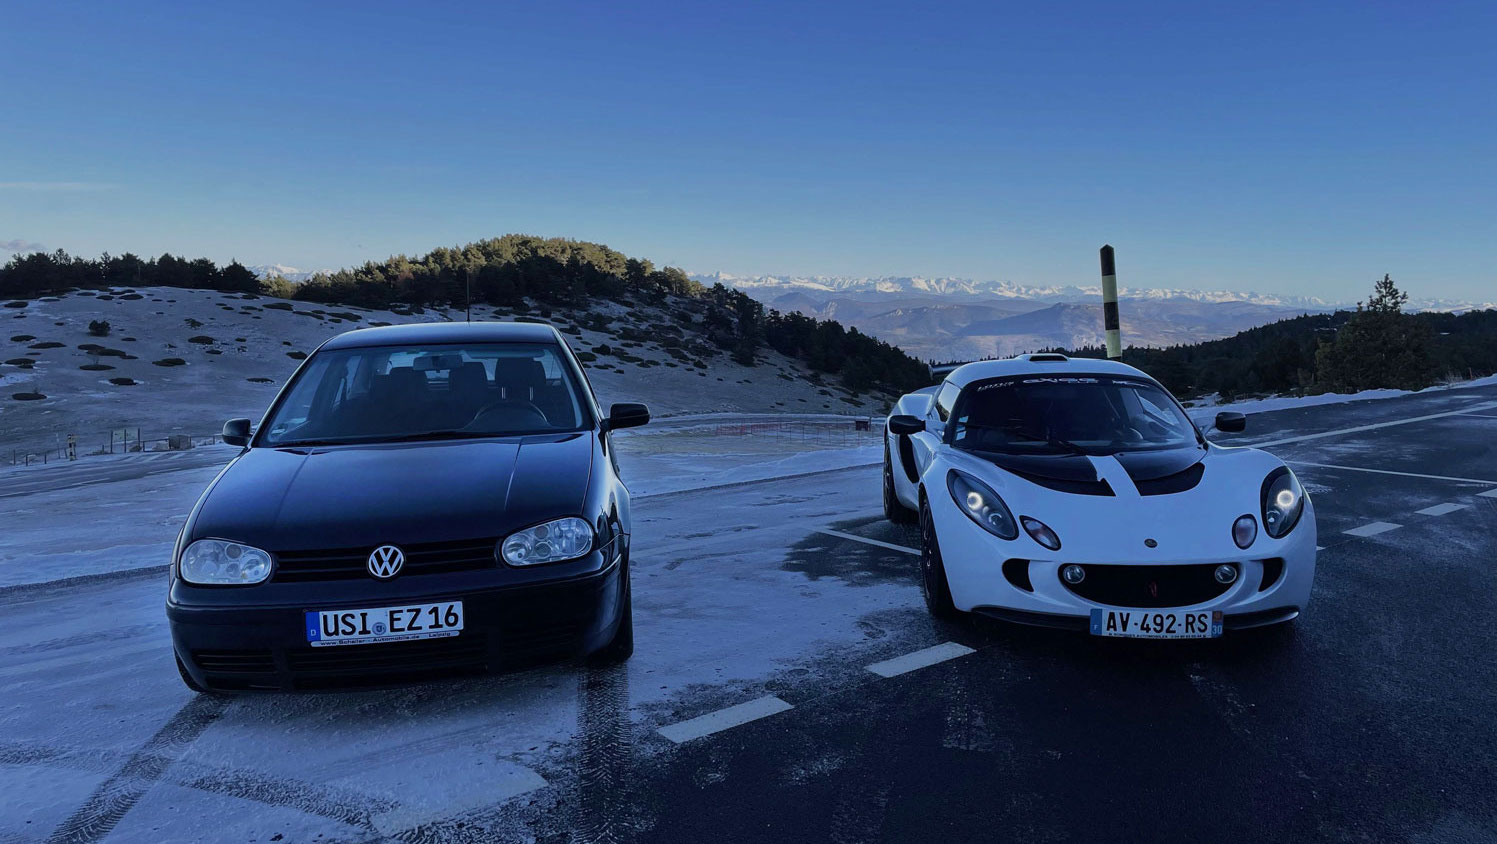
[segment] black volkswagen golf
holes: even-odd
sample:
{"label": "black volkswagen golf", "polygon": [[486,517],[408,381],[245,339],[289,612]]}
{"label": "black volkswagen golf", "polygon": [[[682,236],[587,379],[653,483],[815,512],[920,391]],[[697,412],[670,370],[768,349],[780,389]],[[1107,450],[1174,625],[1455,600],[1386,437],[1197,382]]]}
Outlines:
{"label": "black volkswagen golf", "polygon": [[629,555],[629,494],[618,473],[610,431],[647,423],[649,411],[641,404],[617,404],[603,417],[578,361],[554,327],[528,323],[453,323],[372,328],[345,333],[324,343],[289,379],[255,432],[245,418],[225,424],[224,441],[245,448],[210,484],[188,517],[173,554],[167,611],[181,677],[194,690],[289,690],[387,684],[576,655],[618,661],[633,653]]}

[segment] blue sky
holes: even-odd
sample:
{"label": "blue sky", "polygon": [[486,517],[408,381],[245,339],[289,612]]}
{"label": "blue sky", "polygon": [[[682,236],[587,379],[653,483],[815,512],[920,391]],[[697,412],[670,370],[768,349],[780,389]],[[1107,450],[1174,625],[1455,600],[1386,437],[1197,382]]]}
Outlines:
{"label": "blue sky", "polygon": [[42,246],[78,252],[172,253],[309,267],[338,266],[516,231],[594,240],[694,272],[960,276],[1035,284],[1095,283],[1097,246],[1115,244],[1122,284],[1277,291],[1356,299],[1387,271],[1416,295],[1497,300],[1497,3],[1016,4],[747,3],[93,4],[9,3],[0,37],[0,251]]}

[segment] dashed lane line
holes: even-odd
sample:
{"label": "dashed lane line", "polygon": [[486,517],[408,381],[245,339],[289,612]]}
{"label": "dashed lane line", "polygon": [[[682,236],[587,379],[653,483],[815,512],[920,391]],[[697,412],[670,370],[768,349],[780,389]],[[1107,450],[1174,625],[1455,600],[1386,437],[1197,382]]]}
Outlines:
{"label": "dashed lane line", "polygon": [[866,666],[867,670],[882,677],[889,678],[974,653],[974,649],[952,642],[948,642]]}
{"label": "dashed lane line", "polygon": [[839,538],[862,543],[881,548],[918,556],[922,553],[917,549],[873,539],[828,528],[818,528],[815,532]]}
{"label": "dashed lane line", "polygon": [[1416,473],[1388,470],[1317,463],[1308,461],[1290,459],[1283,461],[1292,465],[1337,470],[1370,473],[1432,480],[1489,485],[1497,488],[1497,480],[1468,478]]}
{"label": "dashed lane line", "polygon": [[1394,530],[1403,526],[1401,525],[1387,522],[1378,521],[1343,531],[1346,534],[1359,537],[1370,537]]}
{"label": "dashed lane line", "polygon": [[1497,408],[1497,402],[1485,402],[1458,410],[1393,420],[1348,428],[1289,437],[1260,442],[1250,443],[1252,447],[1261,448],[1368,431],[1437,419],[1470,414],[1479,411]]}
{"label": "dashed lane line", "polygon": [[1415,511],[1417,514],[1429,516],[1439,516],[1467,508],[1468,505],[1450,502],[1446,502]]}
{"label": "dashed lane line", "polygon": [[729,729],[791,709],[792,705],[777,697],[770,695],[719,710],[685,721],[659,728],[658,732],[673,742],[679,744]]}

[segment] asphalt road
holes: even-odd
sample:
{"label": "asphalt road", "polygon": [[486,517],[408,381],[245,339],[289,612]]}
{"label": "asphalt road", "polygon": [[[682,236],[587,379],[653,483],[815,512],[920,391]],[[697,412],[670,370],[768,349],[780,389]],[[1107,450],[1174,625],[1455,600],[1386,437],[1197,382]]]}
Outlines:
{"label": "asphalt road", "polygon": [[1244,632],[1208,642],[1115,641],[988,623],[934,623],[919,604],[911,532],[878,519],[878,471],[861,468],[716,491],[647,497],[636,506],[638,653],[626,667],[605,670],[560,666],[499,678],[348,695],[193,698],[175,686],[159,617],[160,583],[135,576],[73,588],[0,590],[0,675],[12,691],[0,700],[1,838],[67,840],[279,840],[800,841],[1497,841],[1497,569],[1497,389],[1487,388],[1253,415],[1247,433],[1218,440],[1261,444],[1290,462],[1315,499],[1322,550],[1312,604],[1293,627]]}

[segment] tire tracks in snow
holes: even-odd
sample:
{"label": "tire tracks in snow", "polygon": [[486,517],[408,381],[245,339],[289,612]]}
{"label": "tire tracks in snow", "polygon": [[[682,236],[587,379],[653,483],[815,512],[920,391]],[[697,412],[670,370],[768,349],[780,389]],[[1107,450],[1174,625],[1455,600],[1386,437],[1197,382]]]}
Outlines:
{"label": "tire tracks in snow", "polygon": [[106,837],[166,771],[207,728],[223,714],[230,701],[222,697],[199,695],[182,707],[159,731],[128,759],[118,772],[99,785],[87,801],[57,828],[48,840],[54,844],[90,844]]}

